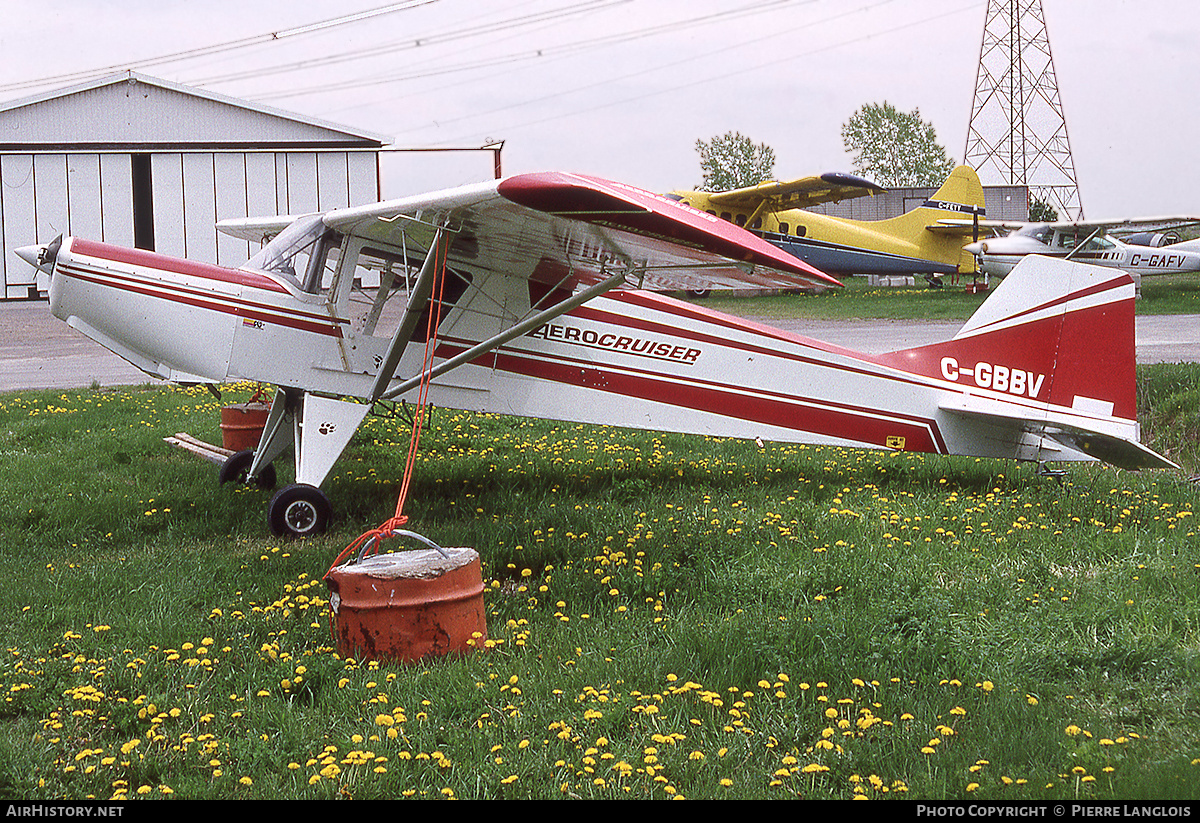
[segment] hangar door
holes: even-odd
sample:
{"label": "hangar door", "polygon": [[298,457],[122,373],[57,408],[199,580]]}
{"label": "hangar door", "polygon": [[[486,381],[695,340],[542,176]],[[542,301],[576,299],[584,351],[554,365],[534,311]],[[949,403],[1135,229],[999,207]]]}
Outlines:
{"label": "hangar door", "polygon": [[215,222],[233,217],[299,214],[372,202],[378,200],[378,172],[375,152],[244,152],[125,152],[0,154],[0,252],[0,278],[5,299],[32,297],[48,289],[47,278],[15,256],[14,248],[49,241],[64,233],[124,246],[135,246],[174,256],[230,266],[241,265],[253,251],[246,242],[217,234]]}

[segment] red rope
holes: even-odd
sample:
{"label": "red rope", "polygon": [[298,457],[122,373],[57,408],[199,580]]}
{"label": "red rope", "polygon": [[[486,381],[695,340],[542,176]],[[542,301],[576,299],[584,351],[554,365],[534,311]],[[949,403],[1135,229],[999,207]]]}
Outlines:
{"label": "red rope", "polygon": [[372,554],[377,553],[382,540],[407,523],[409,518],[403,512],[411,482],[423,427],[432,368],[443,304],[446,244],[437,241],[434,251],[434,286],[432,291],[436,293],[428,319],[425,349],[422,362],[421,377],[404,473],[394,515],[377,528],[364,533],[339,554],[331,566],[326,576],[351,556],[355,556],[369,546]]}

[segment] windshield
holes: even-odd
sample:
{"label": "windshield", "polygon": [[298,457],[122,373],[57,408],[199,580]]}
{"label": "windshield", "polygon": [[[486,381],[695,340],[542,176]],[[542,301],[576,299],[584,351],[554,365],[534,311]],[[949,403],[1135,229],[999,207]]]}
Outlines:
{"label": "windshield", "polygon": [[296,272],[306,272],[309,256],[315,244],[319,241],[326,230],[321,214],[313,214],[298,218],[268,243],[246,263],[245,267],[259,271],[282,274],[292,279],[299,286],[300,280]]}

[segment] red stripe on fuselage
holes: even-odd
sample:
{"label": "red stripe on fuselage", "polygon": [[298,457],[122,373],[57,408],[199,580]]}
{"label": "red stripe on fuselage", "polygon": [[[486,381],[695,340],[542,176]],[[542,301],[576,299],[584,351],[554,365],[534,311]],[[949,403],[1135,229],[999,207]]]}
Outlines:
{"label": "red stripe on fuselage", "polygon": [[281,284],[266,275],[239,269],[234,269],[177,258],[139,249],[131,249],[72,237],[71,253],[122,264],[171,272],[177,274],[236,284],[264,290],[287,294],[287,289]]}
{"label": "red stripe on fuselage", "polygon": [[[472,360],[474,365],[518,375],[601,391],[672,406],[721,415],[777,427],[886,448],[888,438],[899,436],[905,439],[905,450],[940,453],[947,450],[935,422],[912,415],[888,413],[873,409],[753,389],[731,390],[724,384],[680,377],[670,378],[655,372],[631,368],[617,369],[600,367],[591,361],[505,348]],[[470,341],[444,341],[438,346],[437,357],[452,357],[470,348]]]}
{"label": "red stripe on fuselage", "polygon": [[[267,303],[257,302],[233,295],[224,295],[158,279],[141,277],[124,271],[107,269],[94,270],[74,258],[78,248],[77,241],[71,245],[71,260],[56,267],[54,272],[103,287],[235,316],[285,326],[307,332],[342,338],[341,325],[349,322],[345,320],[334,321],[320,314],[309,312],[299,312]],[[205,276],[182,271],[185,267],[180,266],[166,271],[187,276]],[[114,258],[101,256],[97,259],[103,262],[122,263]],[[208,270],[220,268],[197,264]],[[84,243],[94,247],[104,244]],[[171,260],[158,255],[151,255],[156,258]],[[123,265],[137,265],[126,261]],[[264,279],[278,287],[271,279]]]}
{"label": "red stripe on fuselage", "polygon": [[[563,317],[585,319],[648,333],[681,338],[703,344],[715,345],[762,356],[766,356],[873,377],[883,377],[882,370],[870,367],[877,365],[890,371],[895,367],[878,356],[865,354],[707,310],[696,311],[687,304],[644,292],[610,292],[601,300],[614,299],[662,312],[667,312],[683,318],[742,332],[766,339],[766,344],[758,345],[715,334],[701,332],[617,313],[587,304],[571,311]],[[791,352],[769,345],[772,340],[800,346],[825,354],[839,355],[864,364],[858,367],[847,363],[835,363],[820,357]],[[927,387],[930,382],[909,374],[888,374],[889,379]]]}

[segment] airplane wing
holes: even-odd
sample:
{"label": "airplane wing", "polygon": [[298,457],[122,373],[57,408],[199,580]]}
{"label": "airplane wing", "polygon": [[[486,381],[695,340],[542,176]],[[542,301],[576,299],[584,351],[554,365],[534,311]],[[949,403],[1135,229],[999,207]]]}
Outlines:
{"label": "airplane wing", "polygon": [[946,218],[925,226],[926,230],[936,234],[957,237],[966,237],[979,238],[997,231],[1009,232],[1022,228],[1029,223],[1022,222],[988,219],[981,219],[977,221],[967,218]]}
{"label": "airplane wing", "polygon": [[1062,231],[1074,231],[1081,234],[1089,234],[1098,230],[1117,235],[1135,232],[1182,228],[1193,225],[1200,225],[1200,216],[1171,216],[1046,222],[998,220],[979,220],[977,224],[969,219],[944,219],[925,227],[932,232],[955,236],[971,236],[977,226],[980,231],[997,230],[1011,232],[1033,225],[1043,226]]}
{"label": "airplane wing", "polygon": [[756,212],[762,205],[762,211],[771,213],[861,197],[885,191],[882,187],[861,177],[845,173],[833,172],[782,182],[770,181],[754,186],[709,194],[708,199],[714,205]]}
{"label": "airplane wing", "polygon": [[[491,272],[524,277],[571,289],[592,286],[624,271],[625,282],[617,287],[668,290],[704,288],[793,288],[841,286],[840,282],[733,224],[670,199],[630,186],[584,175],[553,172],[520,175],[481,184],[324,213],[324,225],[342,234],[426,253],[440,227],[451,234],[447,261],[483,274]],[[260,239],[288,225],[288,218],[248,218],[219,222],[219,230],[246,239]]]}
{"label": "airplane wing", "polygon": [[254,217],[225,219],[217,223],[217,229],[228,235],[251,242],[264,243],[295,222],[298,216],[281,215],[269,217]]}
{"label": "airplane wing", "polygon": [[1098,230],[1103,230],[1109,233],[1119,233],[1183,227],[1200,223],[1200,216],[1190,215],[1120,218],[1097,220],[1057,221],[1044,224],[1049,227],[1060,230],[1074,230],[1081,233],[1088,233]]}

